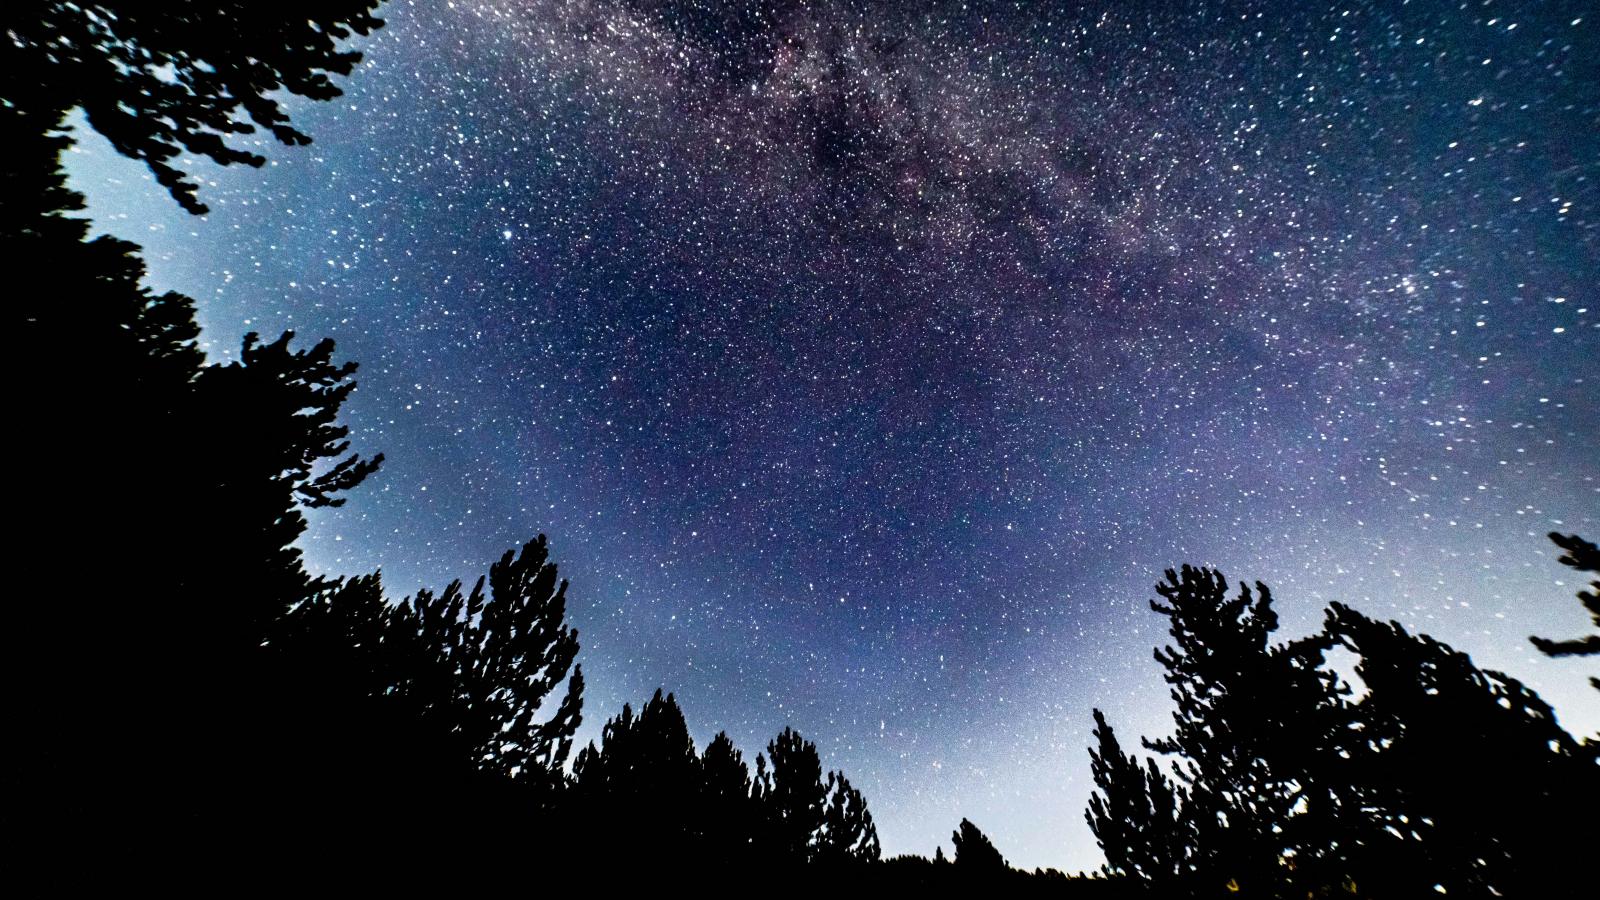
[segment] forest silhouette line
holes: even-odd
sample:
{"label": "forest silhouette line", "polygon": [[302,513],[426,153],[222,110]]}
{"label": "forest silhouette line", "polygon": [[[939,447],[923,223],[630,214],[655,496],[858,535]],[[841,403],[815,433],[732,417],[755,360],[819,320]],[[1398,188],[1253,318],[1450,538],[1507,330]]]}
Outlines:
{"label": "forest silhouette line", "polygon": [[[332,579],[308,574],[297,547],[306,509],[340,505],[384,460],[353,452],[338,413],[356,383],[329,339],[298,350],[294,335],[243,337],[237,363],[206,363],[190,297],[148,290],[137,245],[90,233],[60,165],[74,109],[193,214],[206,211],[181,156],[260,166],[263,157],[228,142],[259,127],[287,146],[307,144],[274,95],[330,100],[360,58],[344,42],[382,27],[370,0],[331,0],[303,19],[267,3],[194,1],[158,4],[26,2],[9,6],[0,106],[8,138],[0,226],[23,289],[14,293],[16,420],[45,442],[18,488],[26,515],[14,532],[23,583],[10,630],[5,818],[15,860],[55,887],[91,881],[236,884],[238,872],[291,874],[319,867],[402,885],[707,883],[1052,894],[1061,896],[1268,897],[1569,896],[1574,886],[1600,891],[1586,859],[1600,802],[1600,737],[1577,741],[1532,690],[1437,641],[1333,603],[1318,634],[1278,643],[1270,590],[1231,585],[1214,569],[1168,570],[1151,608],[1169,620],[1172,645],[1155,651],[1175,703],[1173,733],[1129,754],[1098,709],[1089,756],[1096,789],[1085,815],[1108,863],[1091,877],[1014,870],[977,826],[963,818],[952,835],[953,856],[884,858],[866,800],[842,772],[825,770],[815,744],[787,728],[749,762],[724,732],[698,750],[673,694],[662,692],[608,720],[598,741],[573,752],[584,692],[577,631],[566,622],[566,590],[543,534],[493,563],[480,580],[391,602],[377,574]],[[1600,655],[1600,578],[1579,595],[1597,633],[1534,643],[1548,655]],[[1577,536],[1551,534],[1571,569],[1600,574],[1600,550]],[[1358,691],[1327,665],[1336,648],[1355,654]]]}

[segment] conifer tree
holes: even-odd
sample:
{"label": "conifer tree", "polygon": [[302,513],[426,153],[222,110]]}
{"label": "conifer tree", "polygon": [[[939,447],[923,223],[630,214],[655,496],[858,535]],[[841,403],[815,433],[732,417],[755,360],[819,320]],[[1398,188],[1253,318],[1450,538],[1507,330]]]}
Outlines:
{"label": "conifer tree", "polygon": [[[326,758],[362,742],[413,748],[415,740],[384,738],[354,700],[396,677],[382,672],[397,657],[376,577],[331,583],[307,576],[293,543],[304,529],[303,509],[336,505],[379,464],[351,453],[337,413],[353,387],[353,366],[334,363],[331,341],[295,351],[289,335],[265,344],[249,336],[236,363],[205,367],[190,299],[145,289],[137,246],[111,238],[88,239],[82,197],[67,188],[59,157],[70,141],[61,129],[63,113],[76,107],[123,153],[144,161],[186,209],[201,211],[193,186],[171,163],[180,151],[259,166],[260,157],[225,144],[225,136],[250,131],[243,115],[287,143],[304,143],[278,105],[282,92],[323,100],[338,93],[327,76],[347,73],[356,58],[336,45],[379,24],[367,14],[375,3],[326,5],[309,14],[249,3],[24,2],[7,5],[0,61],[0,116],[12,151],[0,165],[0,227],[23,281],[40,284],[11,306],[22,350],[11,357],[14,378],[49,381],[26,394],[19,416],[53,447],[19,497],[32,521],[19,549],[39,573],[18,633],[61,635],[8,657],[7,693],[24,737],[8,746],[10,809],[51,847],[76,847],[89,831],[122,834],[129,848],[187,847],[192,857],[204,856],[199,840],[246,845],[245,834],[270,835],[264,846],[283,846],[270,805],[304,820],[309,797],[328,813],[336,795],[290,776],[339,770]],[[286,654],[290,633],[278,628],[290,611],[326,607],[345,616],[323,643],[340,654]],[[81,533],[86,512],[99,539],[92,573],[65,585],[59,573],[83,568]],[[382,769],[369,746],[352,756],[345,774]]]}
{"label": "conifer tree", "polygon": [[[1600,776],[1588,751],[1560,728],[1550,707],[1514,678],[1478,669],[1466,655],[1396,624],[1375,622],[1339,603],[1330,606],[1322,633],[1276,646],[1267,641],[1277,624],[1265,586],[1230,596],[1219,572],[1185,567],[1181,575],[1169,571],[1153,609],[1170,617],[1175,646],[1157,652],[1178,705],[1174,735],[1145,745],[1178,756],[1179,784],[1124,752],[1101,714],[1096,713],[1098,747],[1090,752],[1097,788],[1086,815],[1107,854],[1108,869],[1168,895],[1319,896],[1553,896],[1573,877],[1585,833],[1571,822],[1600,808]],[[1325,665],[1324,653],[1336,645],[1352,652],[1365,693],[1356,699]]]}
{"label": "conifer tree", "polygon": [[1360,657],[1355,670],[1369,690],[1356,706],[1349,781],[1359,792],[1349,814],[1362,820],[1357,883],[1381,884],[1401,897],[1442,890],[1449,896],[1560,896],[1586,851],[1582,830],[1572,823],[1600,809],[1600,773],[1582,747],[1560,727],[1551,707],[1519,681],[1497,672],[1480,670],[1467,655],[1425,635],[1412,635],[1397,623],[1379,623],[1337,602],[1328,609],[1326,632]]}
{"label": "conifer tree", "polygon": [[[1563,640],[1553,640],[1536,636],[1529,639],[1544,654],[1554,657],[1575,655],[1588,656],[1600,654],[1600,576],[1589,582],[1588,589],[1578,591],[1578,599],[1590,616],[1597,632],[1578,638]],[[1565,552],[1557,561],[1579,572],[1600,573],[1600,548],[1577,535],[1564,535],[1552,532],[1547,536]],[[1596,690],[1600,690],[1600,676],[1591,676],[1590,681]]]}
{"label": "conifer tree", "polygon": [[303,832],[313,817],[317,827],[338,835],[342,852],[381,850],[382,835],[426,827],[467,813],[481,819],[484,812],[468,799],[474,775],[465,752],[419,720],[422,710],[411,705],[403,690],[415,676],[414,666],[429,657],[418,638],[386,627],[392,608],[385,598],[379,575],[324,582],[271,627],[240,743],[244,750],[229,777],[252,788],[247,792],[234,792],[218,817],[232,829],[246,823],[251,833],[270,839]]}
{"label": "conifer tree", "polygon": [[707,746],[701,757],[700,765],[702,777],[700,804],[703,811],[706,852],[713,860],[729,865],[745,861],[755,852],[760,823],[751,793],[752,787],[749,769],[740,751],[725,732],[719,732]]}
{"label": "conifer tree", "polygon": [[263,344],[254,333],[245,336],[237,363],[203,368],[197,375],[180,418],[169,422],[163,438],[181,437],[205,450],[162,486],[169,490],[181,488],[182,505],[164,524],[161,540],[175,541],[196,556],[172,572],[183,596],[197,601],[215,585],[236,578],[230,645],[235,648],[259,645],[269,624],[303,598],[310,582],[301,565],[301,552],[293,545],[306,529],[304,510],[343,505],[345,495],[377,470],[383,458],[380,453],[369,460],[349,451],[348,427],[339,423],[339,412],[354,388],[355,363],[335,363],[333,340],[324,339],[306,351],[292,349],[293,332],[286,332],[273,342]]}
{"label": "conifer tree", "polygon": [[803,863],[812,860],[814,837],[824,824],[827,791],[822,779],[822,768],[816,747],[791,728],[786,728],[768,744],[766,756],[758,755],[754,793],[767,831],[766,838],[779,858],[792,863]]}
{"label": "conifer tree", "polygon": [[954,851],[954,864],[962,873],[970,874],[1005,871],[1009,866],[993,843],[968,819],[963,818],[958,828],[952,835]]}
{"label": "conifer tree", "polygon": [[748,766],[744,763],[742,754],[725,732],[719,732],[707,746],[701,758],[705,795],[715,800],[747,800],[750,792],[750,778]]}
{"label": "conifer tree", "polygon": [[702,767],[675,696],[658,691],[635,714],[629,704],[604,726],[600,745],[590,744],[580,752],[573,767],[574,791],[571,802],[589,832],[607,835],[607,848],[587,850],[601,858],[617,853],[645,862],[659,862],[700,853],[704,810],[701,806]]}
{"label": "conifer tree", "polygon": [[842,773],[828,772],[826,789],[827,797],[822,826],[814,841],[814,858],[819,863],[827,865],[877,862],[881,855],[881,847],[872,817],[860,792],[854,788]]}
{"label": "conifer tree", "polygon": [[1179,756],[1178,773],[1185,786],[1184,827],[1193,837],[1189,864],[1199,884],[1268,896],[1281,884],[1328,879],[1324,870],[1341,868],[1338,860],[1320,858],[1328,848],[1323,836],[1339,817],[1339,783],[1327,771],[1344,708],[1333,674],[1319,668],[1330,640],[1320,635],[1273,647],[1269,640],[1278,625],[1270,591],[1260,583],[1231,596],[1221,572],[1184,566],[1180,573],[1169,570],[1156,591],[1166,603],[1151,601],[1152,609],[1168,617],[1174,645],[1155,651],[1176,706],[1172,736],[1145,743],[1151,750]]}
{"label": "conifer tree", "polygon": [[564,623],[564,582],[558,584],[543,535],[516,553],[508,552],[469,593],[455,582],[438,595],[426,590],[398,605],[385,601],[377,575],[324,583],[274,623],[263,649],[266,660],[253,716],[256,778],[277,788],[265,796],[269,811],[261,815],[291,830],[304,827],[308,808],[329,822],[341,822],[375,846],[396,829],[437,827],[440,822],[470,818],[481,830],[475,839],[484,850],[518,850],[553,840],[551,813],[560,797],[568,751],[581,718],[582,673],[574,661],[578,635]]}
{"label": "conifer tree", "polygon": [[1169,885],[1189,871],[1186,858],[1193,843],[1181,806],[1183,793],[1151,759],[1141,766],[1137,758],[1123,751],[1113,729],[1099,709],[1093,710],[1098,747],[1090,750],[1092,774],[1097,790],[1092,796],[1085,817],[1107,860],[1107,874],[1127,876],[1154,886]]}
{"label": "conifer tree", "polygon": [[[395,608],[385,628],[412,637],[430,658],[406,667],[410,680],[396,688],[428,720],[463,744],[477,769],[515,781],[557,789],[581,717],[583,672],[574,660],[579,648],[577,631],[565,622],[565,594],[568,584],[549,561],[548,541],[542,534],[516,552],[508,551],[490,568],[486,583],[481,576],[471,591],[464,593],[458,580],[437,595],[425,590]],[[552,713],[545,704],[553,696],[560,696]],[[564,681],[565,692],[555,693]]]}
{"label": "conifer tree", "polygon": [[281,5],[243,0],[201,0],[66,2],[59,0],[15,0],[7,6],[4,57],[0,67],[0,104],[12,127],[40,135],[56,132],[66,111],[81,107],[89,124],[106,137],[120,153],[144,162],[179,204],[194,214],[207,211],[197,198],[197,184],[172,162],[185,151],[221,164],[263,165],[263,156],[230,143],[228,138],[264,129],[279,142],[291,146],[309,143],[309,137],[292,126],[280,100],[284,94],[325,101],[341,94],[331,77],[348,75],[362,55],[341,46],[349,37],[371,33],[383,23],[372,15],[379,0],[333,0],[286,11]]}
{"label": "conifer tree", "polygon": [[[265,345],[248,339],[236,364],[199,367],[187,300],[153,298],[137,286],[138,261],[106,242],[82,245],[78,258],[115,260],[121,268],[78,270],[107,300],[101,309],[129,308],[125,327],[86,314],[83,333],[125,365],[66,407],[43,403],[31,422],[63,443],[44,470],[55,475],[25,486],[20,496],[36,518],[21,547],[42,573],[59,573],[80,562],[65,535],[80,529],[83,510],[95,509],[94,527],[107,537],[91,576],[44,588],[21,617],[27,633],[71,635],[70,642],[36,642],[8,658],[7,693],[23,736],[8,750],[16,773],[27,773],[12,796],[56,846],[71,846],[88,828],[124,831],[132,841],[167,844],[237,832],[282,790],[268,789],[285,763],[268,750],[298,733],[300,754],[324,738],[300,727],[307,719],[282,704],[283,673],[264,653],[272,622],[320,588],[304,571],[294,543],[304,529],[303,509],[335,505],[379,464],[350,452],[337,416],[352,387],[353,366],[333,363],[331,341],[303,352],[291,348],[288,337]],[[269,720],[283,727],[269,740],[259,730]],[[99,697],[90,716],[84,702]]]}

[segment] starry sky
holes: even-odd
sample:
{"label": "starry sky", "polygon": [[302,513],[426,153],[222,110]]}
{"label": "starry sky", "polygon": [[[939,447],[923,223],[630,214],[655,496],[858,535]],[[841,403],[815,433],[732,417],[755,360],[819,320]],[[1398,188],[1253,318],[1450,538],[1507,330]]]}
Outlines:
{"label": "starry sky", "polygon": [[507,548],[545,531],[565,577],[587,679],[585,732],[661,685],[677,693],[700,744],[723,728],[750,754],[793,724],[866,793],[888,853],[930,853],[966,815],[1017,865],[1086,869],[1101,861],[1083,820],[1094,705],[1126,734],[1161,734],[1169,706],[1151,650],[1166,634],[1146,603],[1163,568],[1189,561],[1273,586],[1288,637],[1312,631],[1333,599],[1435,635],[1539,689],[1578,734],[1600,727],[1583,663],[1542,659],[1525,637],[1581,635],[1588,624],[1545,531],[1600,531],[1600,16],[1585,2],[952,2],[609,0],[394,0],[337,102],[291,105],[312,147],[271,149],[264,170],[196,166],[211,214],[192,218],[90,132],[68,163],[100,229],[144,244],[154,286],[197,297],[211,359],[231,359],[245,330],[332,337],[362,369],[346,414],[359,449],[388,459],[342,509],[317,513],[302,546],[320,573],[382,572],[393,596],[481,572]]}

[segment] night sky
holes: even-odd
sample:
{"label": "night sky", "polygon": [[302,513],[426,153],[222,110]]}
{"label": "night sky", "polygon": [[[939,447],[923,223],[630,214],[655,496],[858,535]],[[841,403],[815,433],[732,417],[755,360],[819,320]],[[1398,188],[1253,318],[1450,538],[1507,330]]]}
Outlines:
{"label": "night sky", "polygon": [[153,284],[197,297],[211,359],[228,360],[245,330],[335,338],[362,385],[345,408],[359,450],[388,458],[343,509],[317,514],[303,546],[314,571],[355,574],[381,567],[392,596],[480,573],[506,549],[545,531],[565,577],[587,678],[585,733],[661,685],[677,693],[700,745],[722,728],[750,755],[792,723],[867,795],[888,853],[931,853],[967,815],[1018,865],[1087,869],[1101,861],[1083,820],[1093,705],[1126,735],[1161,733],[1169,705],[1151,651],[1166,635],[1146,603],[1163,568],[1190,561],[1273,586],[1288,637],[1314,629],[1333,599],[1437,636],[1540,690],[1579,735],[1600,727],[1584,663],[1542,659],[1526,636],[1576,637],[1589,626],[1546,531],[1600,532],[1600,12],[1585,2],[888,3],[764,0],[732,13],[707,0],[396,0],[337,102],[291,105],[311,148],[270,148],[265,170],[200,167],[209,216],[188,217],[136,166],[87,134],[68,164],[100,228],[146,246]]}

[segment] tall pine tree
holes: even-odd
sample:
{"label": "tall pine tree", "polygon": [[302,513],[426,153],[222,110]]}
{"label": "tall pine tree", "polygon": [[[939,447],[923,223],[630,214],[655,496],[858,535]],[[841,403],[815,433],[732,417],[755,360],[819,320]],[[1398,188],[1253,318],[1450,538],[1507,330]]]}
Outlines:
{"label": "tall pine tree", "polygon": [[826,788],[827,800],[825,806],[822,825],[814,840],[814,861],[825,866],[877,862],[881,855],[881,847],[873,819],[859,790],[855,789],[844,775],[838,772],[828,772]]}
{"label": "tall pine tree", "polygon": [[1268,897],[1283,884],[1337,880],[1338,860],[1324,859],[1329,847],[1323,836],[1340,816],[1339,781],[1327,771],[1344,706],[1335,677],[1319,667],[1331,642],[1322,635],[1274,646],[1270,639],[1278,624],[1270,591],[1262,584],[1230,594],[1227,581],[1219,571],[1184,566],[1180,573],[1168,570],[1151,609],[1168,617],[1174,645],[1155,651],[1176,706],[1173,735],[1145,743],[1151,749],[1178,757],[1178,775],[1185,784],[1184,827],[1192,837],[1189,867],[1201,889],[1230,889]]}
{"label": "tall pine tree", "polygon": [[758,755],[754,791],[766,830],[765,840],[779,859],[792,863],[809,862],[813,855],[813,839],[824,824],[827,790],[822,780],[822,768],[816,747],[791,728],[787,728],[769,743],[765,757]]}
{"label": "tall pine tree", "polygon": [[[1600,773],[1586,749],[1560,728],[1550,707],[1514,678],[1478,669],[1466,655],[1393,623],[1378,623],[1338,603],[1330,607],[1321,633],[1279,645],[1269,642],[1277,623],[1264,585],[1230,594],[1219,572],[1188,568],[1168,574],[1154,609],[1170,619],[1174,645],[1157,652],[1176,704],[1174,735],[1146,745],[1177,757],[1178,784],[1170,784],[1160,770],[1125,753],[1097,710],[1097,748],[1090,752],[1097,789],[1086,815],[1107,856],[1109,870],[1171,895],[1411,897],[1443,892],[1450,896],[1554,896],[1581,873],[1583,831],[1571,822],[1600,808]],[[1334,646],[1352,652],[1364,693],[1355,698],[1323,659]]]}
{"label": "tall pine tree", "polygon": [[1397,623],[1379,623],[1337,602],[1329,608],[1325,632],[1360,657],[1355,670],[1368,689],[1352,712],[1357,741],[1350,746],[1349,783],[1357,792],[1348,814],[1361,827],[1354,851],[1357,881],[1400,897],[1442,890],[1448,896],[1558,896],[1572,890],[1572,881],[1587,850],[1576,820],[1600,810],[1600,772],[1577,742],[1559,726],[1553,710],[1528,687],[1502,673],[1480,670],[1467,655],[1425,635],[1412,635]]}
{"label": "tall pine tree", "polygon": [[699,804],[702,776],[701,764],[676,697],[658,690],[636,715],[629,704],[604,726],[600,743],[587,746],[578,755],[573,768],[574,792],[570,799],[587,832],[606,835],[605,846],[588,849],[599,861],[617,854],[643,863],[664,864],[671,859],[700,854],[703,810]]}
{"label": "tall pine tree", "polygon": [[951,834],[954,851],[954,864],[959,872],[969,876],[978,874],[1003,872],[1010,867],[989,838],[970,821],[963,817],[956,831]]}
{"label": "tall pine tree", "polygon": [[1106,857],[1107,874],[1125,876],[1160,889],[1172,885],[1189,872],[1189,856],[1194,845],[1189,823],[1182,814],[1183,791],[1150,759],[1142,765],[1136,757],[1123,751],[1113,729],[1099,709],[1093,710],[1096,726],[1094,733],[1098,746],[1091,749],[1091,772],[1096,788],[1084,817]]}

